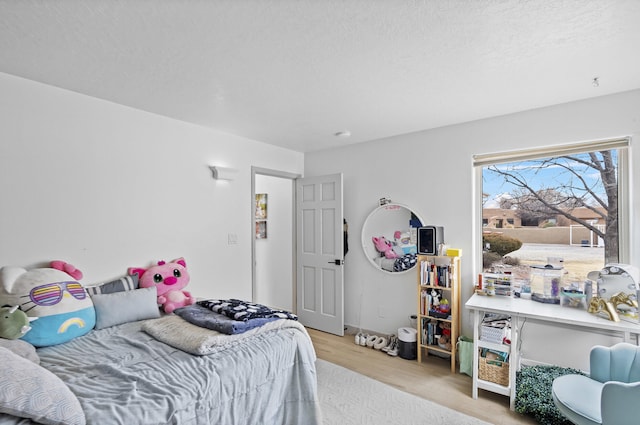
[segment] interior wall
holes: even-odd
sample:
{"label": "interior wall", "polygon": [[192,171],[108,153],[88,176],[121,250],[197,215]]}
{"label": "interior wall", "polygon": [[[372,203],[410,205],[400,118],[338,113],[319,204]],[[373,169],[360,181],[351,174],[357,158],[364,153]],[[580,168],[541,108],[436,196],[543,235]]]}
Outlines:
{"label": "interior wall", "polygon": [[[476,249],[476,234],[481,223],[474,223],[474,209],[478,206],[472,163],[472,155],[611,138],[629,135],[633,137],[630,153],[632,198],[631,219],[632,262],[640,265],[640,232],[638,228],[640,204],[632,189],[640,187],[640,175],[637,171],[638,153],[633,148],[640,133],[640,90],[628,92],[425,131],[339,148],[305,154],[305,175],[310,176],[342,172],[344,177],[344,211],[354,241],[359,241],[364,220],[382,197],[407,205],[425,219],[426,224],[445,226],[445,244],[462,250],[462,304],[472,295],[475,278],[481,267],[480,255]],[[382,333],[396,333],[399,326],[407,326],[407,315],[417,311],[416,276],[412,274],[391,275],[375,269],[367,260],[359,243],[353,243],[345,265],[345,324]],[[463,309],[462,322],[463,334],[472,335],[471,314]]]}
{"label": "interior wall", "polygon": [[[276,169],[298,174],[303,173],[303,154],[157,115],[0,73],[0,193],[2,197],[0,217],[0,265],[41,266],[56,258],[68,261],[84,272],[83,284],[91,284],[123,275],[130,266],[149,266],[157,261],[185,257],[191,276],[189,288],[196,296],[250,299],[252,290],[250,261],[253,233],[251,227],[251,166]],[[237,179],[227,182],[214,180],[208,166],[216,164],[238,169]]]}
{"label": "interior wall", "polygon": [[267,193],[267,239],[255,239],[255,284],[254,301],[272,307],[293,311],[293,261],[295,254],[293,247],[293,180],[286,178],[255,174],[255,193]]}

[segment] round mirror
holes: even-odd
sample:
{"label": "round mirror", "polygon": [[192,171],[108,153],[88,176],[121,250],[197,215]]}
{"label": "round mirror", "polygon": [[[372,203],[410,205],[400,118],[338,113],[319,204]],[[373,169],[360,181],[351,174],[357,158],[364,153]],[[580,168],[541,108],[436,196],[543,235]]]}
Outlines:
{"label": "round mirror", "polygon": [[422,226],[423,219],[405,205],[393,203],[389,203],[378,207],[369,214],[364,223],[362,233],[362,244],[365,255],[371,264],[378,269],[390,273],[401,273],[409,271],[415,266],[417,250],[416,239],[416,229]]}

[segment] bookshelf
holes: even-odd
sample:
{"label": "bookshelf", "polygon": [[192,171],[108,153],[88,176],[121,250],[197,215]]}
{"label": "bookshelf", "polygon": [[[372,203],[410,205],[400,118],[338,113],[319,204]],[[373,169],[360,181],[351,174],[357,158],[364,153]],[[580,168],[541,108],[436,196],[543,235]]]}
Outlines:
{"label": "bookshelf", "polygon": [[422,362],[423,358],[432,355],[449,358],[451,363],[451,372],[456,373],[456,344],[460,331],[460,257],[419,255],[417,259],[418,299],[418,341],[417,354],[418,362]]}

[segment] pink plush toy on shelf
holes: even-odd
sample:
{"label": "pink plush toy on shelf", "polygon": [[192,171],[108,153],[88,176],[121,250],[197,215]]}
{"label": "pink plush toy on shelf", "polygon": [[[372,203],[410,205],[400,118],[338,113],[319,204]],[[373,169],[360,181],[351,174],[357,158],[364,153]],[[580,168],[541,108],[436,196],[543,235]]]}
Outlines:
{"label": "pink plush toy on shelf", "polygon": [[393,259],[398,258],[398,255],[394,252],[392,244],[383,236],[379,237],[372,237],[372,240],[376,249],[381,253],[388,259]]}
{"label": "pink plush toy on shelf", "polygon": [[175,309],[195,303],[195,299],[190,292],[183,290],[191,280],[188,272],[187,272],[185,259],[181,257],[170,262],[160,261],[156,265],[147,269],[131,267],[127,270],[130,275],[139,275],[139,286],[143,288],[155,286],[157,289],[157,302],[166,313],[172,313]]}

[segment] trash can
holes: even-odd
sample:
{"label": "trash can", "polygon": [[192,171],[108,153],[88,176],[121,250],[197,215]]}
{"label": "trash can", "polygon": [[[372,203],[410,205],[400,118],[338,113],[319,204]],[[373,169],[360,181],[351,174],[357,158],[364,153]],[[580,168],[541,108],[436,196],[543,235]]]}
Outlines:
{"label": "trash can", "polygon": [[401,358],[409,360],[413,360],[417,358],[417,331],[415,328],[407,327],[403,327],[398,329],[398,354]]}
{"label": "trash can", "polygon": [[457,350],[459,358],[459,369],[460,373],[466,374],[473,377],[473,339],[465,336],[459,336],[457,344]]}

